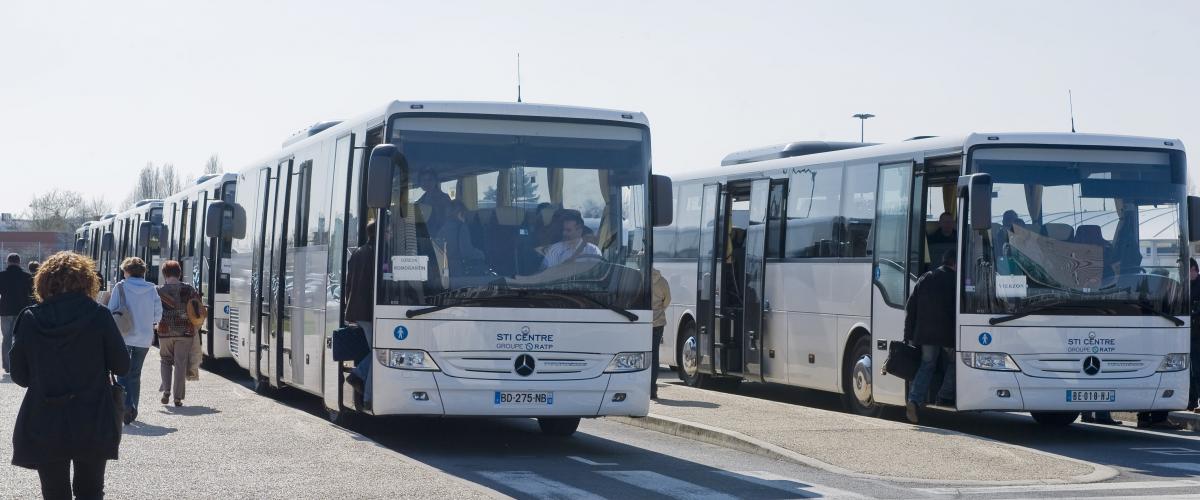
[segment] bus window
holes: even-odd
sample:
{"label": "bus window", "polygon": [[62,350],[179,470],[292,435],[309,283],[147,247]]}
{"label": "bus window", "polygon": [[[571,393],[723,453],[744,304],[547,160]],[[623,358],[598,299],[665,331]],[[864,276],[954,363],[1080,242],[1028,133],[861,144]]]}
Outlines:
{"label": "bus window", "polygon": [[674,224],[678,227],[675,246],[675,257],[694,259],[699,256],[699,231],[701,212],[701,184],[696,183],[680,186],[679,201]]}
{"label": "bus window", "polygon": [[806,167],[793,172],[790,177],[790,198],[787,213],[787,237],[785,241],[785,258],[839,257],[841,243],[841,220],[840,205],[842,177],[842,168],[838,166]]}
{"label": "bus window", "polygon": [[875,164],[850,165],[846,169],[841,213],[844,218],[845,225],[842,257],[869,257],[870,238],[874,216],[877,169]]}

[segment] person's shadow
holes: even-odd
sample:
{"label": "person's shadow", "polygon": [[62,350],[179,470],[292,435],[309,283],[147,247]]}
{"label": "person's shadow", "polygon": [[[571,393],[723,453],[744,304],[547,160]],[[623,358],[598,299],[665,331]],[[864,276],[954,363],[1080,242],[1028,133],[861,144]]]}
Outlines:
{"label": "person's shadow", "polygon": [[163,408],[163,413],[167,414],[187,416],[196,416],[218,414],[222,412],[214,408],[203,406],[185,406],[179,407],[171,406],[167,406]]}
{"label": "person's shadow", "polygon": [[135,420],[124,427],[123,433],[129,435],[134,435],[152,437],[164,436],[177,431],[177,428],[159,426]]}

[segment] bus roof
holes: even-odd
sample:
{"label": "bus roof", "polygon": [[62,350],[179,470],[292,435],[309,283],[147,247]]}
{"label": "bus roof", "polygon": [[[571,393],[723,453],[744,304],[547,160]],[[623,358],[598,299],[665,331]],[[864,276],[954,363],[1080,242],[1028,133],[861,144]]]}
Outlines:
{"label": "bus roof", "polygon": [[679,175],[671,175],[675,182],[695,179],[741,177],[756,173],[802,166],[871,159],[880,161],[901,160],[919,152],[938,154],[962,153],[977,145],[1011,144],[1116,147],[1151,148],[1184,150],[1182,143],[1179,139],[1115,135],[1071,133],[1039,133],[1015,132],[1011,133],[973,133],[965,135],[925,138],[796,156],[707,168]]}

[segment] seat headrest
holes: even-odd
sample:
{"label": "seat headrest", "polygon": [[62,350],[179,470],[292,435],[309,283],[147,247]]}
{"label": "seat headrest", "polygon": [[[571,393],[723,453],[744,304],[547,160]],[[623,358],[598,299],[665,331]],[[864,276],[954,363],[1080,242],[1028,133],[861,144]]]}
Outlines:
{"label": "seat headrest", "polygon": [[500,206],[495,208],[496,224],[506,226],[518,226],[523,223],[526,215],[525,211],[522,207]]}
{"label": "seat headrest", "polygon": [[1070,225],[1062,223],[1048,223],[1043,226],[1047,236],[1053,239],[1061,241],[1068,241],[1072,240],[1074,231]]}
{"label": "seat headrest", "polygon": [[544,225],[549,225],[554,221],[554,216],[559,209],[556,205],[549,205],[543,207],[539,210],[541,218],[540,222]]}
{"label": "seat headrest", "polygon": [[1102,245],[1107,243],[1102,234],[1100,226],[1096,225],[1080,225],[1076,230],[1074,240],[1076,243],[1091,244],[1098,244]]}

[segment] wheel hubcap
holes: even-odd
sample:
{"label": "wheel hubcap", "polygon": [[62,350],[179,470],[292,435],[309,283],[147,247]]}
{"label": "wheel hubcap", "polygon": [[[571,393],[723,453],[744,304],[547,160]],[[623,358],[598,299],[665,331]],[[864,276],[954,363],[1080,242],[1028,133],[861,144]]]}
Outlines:
{"label": "wheel hubcap", "polygon": [[853,392],[855,397],[861,405],[868,406],[872,404],[872,371],[871,358],[867,355],[863,355],[855,363],[852,373]]}
{"label": "wheel hubcap", "polygon": [[684,341],[682,349],[682,363],[685,373],[690,377],[694,376],[698,371],[698,345],[695,336],[689,336]]}

